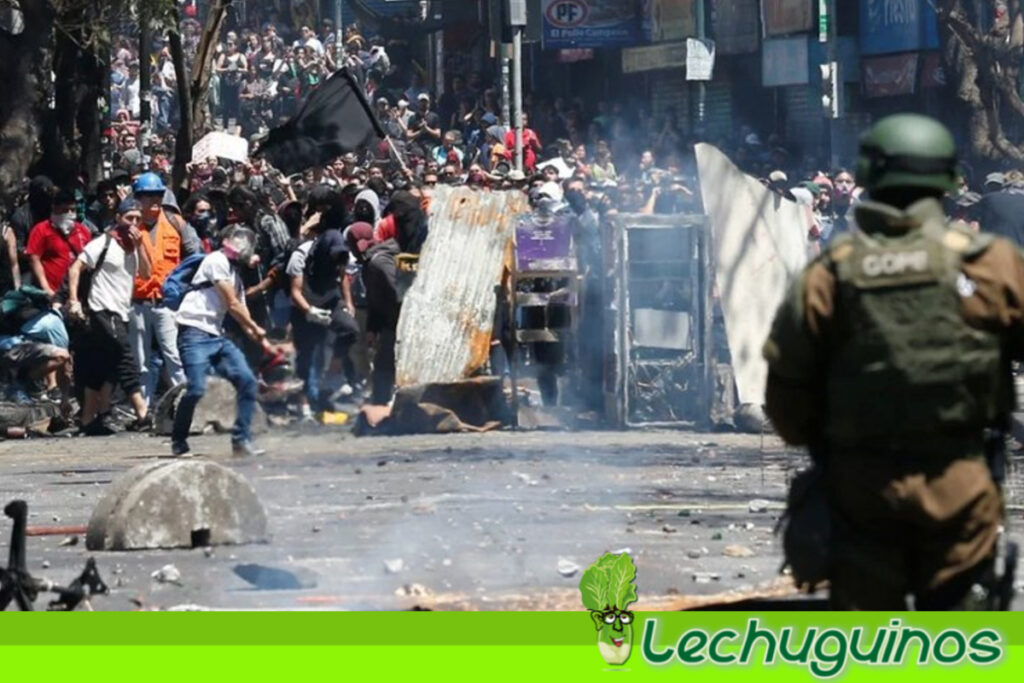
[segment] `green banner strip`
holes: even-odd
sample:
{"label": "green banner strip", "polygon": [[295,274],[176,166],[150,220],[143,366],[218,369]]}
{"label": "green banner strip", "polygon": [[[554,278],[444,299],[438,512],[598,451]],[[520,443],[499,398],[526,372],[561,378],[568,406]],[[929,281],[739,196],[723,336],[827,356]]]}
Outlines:
{"label": "green banner strip", "polygon": [[[4,645],[272,645],[359,646],[367,645],[474,646],[595,646],[597,633],[587,612],[214,612],[194,613],[141,612],[137,613],[79,612],[69,614],[37,613],[6,613],[0,616],[0,631]],[[638,644],[647,618],[657,618],[659,640],[676,638],[689,629],[713,631],[729,628],[742,631],[754,617],[761,628],[778,630],[789,626],[799,633],[810,627],[849,630],[857,626],[869,631],[897,626],[924,628],[936,634],[952,627],[968,633],[986,629],[996,629],[1004,645],[1024,645],[1024,617],[1019,613],[899,613],[768,612],[757,614],[734,612],[660,612],[635,614],[635,640]]]}
{"label": "green banner strip", "polygon": [[[21,675],[27,680],[66,681],[144,681],[150,683],[193,681],[274,681],[278,683],[297,681],[354,680],[385,681],[524,681],[592,681],[594,676],[615,676],[615,680],[655,677],[659,680],[731,682],[736,681],[816,681],[805,666],[784,664],[739,666],[683,665],[650,666],[636,652],[623,667],[608,667],[601,658],[595,646],[585,647],[508,647],[486,646],[471,648],[448,646],[263,647],[249,646],[217,647],[2,647],[0,652],[4,657],[3,671],[8,679]],[[904,683],[917,680],[961,682],[975,680],[983,674],[985,683],[1020,680],[1024,670],[1024,648],[1016,647],[1007,652],[1003,662],[989,667],[922,665],[883,667],[849,664],[840,675],[826,680]]]}

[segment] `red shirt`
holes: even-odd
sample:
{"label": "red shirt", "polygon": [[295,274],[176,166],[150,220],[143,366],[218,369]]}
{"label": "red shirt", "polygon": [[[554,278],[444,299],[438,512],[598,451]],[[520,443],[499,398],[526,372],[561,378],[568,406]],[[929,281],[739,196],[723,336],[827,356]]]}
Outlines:
{"label": "red shirt", "polygon": [[[524,128],[523,133],[524,168],[526,172],[533,172],[536,167],[537,157],[536,150],[541,148],[541,144],[536,132],[528,128]],[[516,140],[516,132],[515,128],[511,128],[506,134],[506,142],[505,146],[510,159],[515,156]]]}
{"label": "red shirt", "polygon": [[25,253],[39,257],[49,288],[54,292],[58,291],[72,262],[92,238],[89,229],[77,221],[67,237],[54,228],[51,221],[47,219],[35,225],[29,233]]}

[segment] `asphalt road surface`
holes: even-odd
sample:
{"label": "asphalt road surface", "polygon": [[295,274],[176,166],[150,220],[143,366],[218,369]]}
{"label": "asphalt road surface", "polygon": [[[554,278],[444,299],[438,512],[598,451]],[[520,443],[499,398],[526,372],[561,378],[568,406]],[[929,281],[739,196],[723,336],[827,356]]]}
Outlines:
{"label": "asphalt road surface", "polygon": [[[274,432],[260,439],[268,454],[257,459],[231,460],[226,435],[191,439],[194,449],[238,471],[252,483],[267,512],[272,539],[266,544],[171,550],[89,553],[81,535],[76,542],[66,535],[28,538],[28,571],[61,584],[69,582],[92,555],[112,592],[91,600],[94,610],[207,609],[579,609],[579,574],[603,552],[629,549],[637,565],[638,608],[673,609],[752,594],[777,595],[788,593],[788,581],[777,572],[782,558],[772,530],[782,510],[788,479],[806,462],[772,437],[666,431],[602,432],[541,432],[356,439],[340,430],[320,428],[304,432]],[[21,498],[29,501],[29,525],[85,525],[104,490],[125,470],[168,454],[167,439],[124,434],[110,438],[0,441],[0,502]],[[232,571],[238,564],[258,564],[294,574],[304,587],[286,590],[253,586]],[[170,564],[181,574],[177,582],[160,582],[151,574]],[[6,559],[10,523],[0,523],[0,551]]]}

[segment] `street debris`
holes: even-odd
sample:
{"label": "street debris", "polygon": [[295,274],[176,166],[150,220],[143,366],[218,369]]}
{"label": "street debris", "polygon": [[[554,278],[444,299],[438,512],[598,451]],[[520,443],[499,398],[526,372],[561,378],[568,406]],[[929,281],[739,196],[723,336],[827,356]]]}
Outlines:
{"label": "street debris", "polygon": [[523,483],[529,486],[537,486],[540,482],[536,479],[532,478],[529,474],[518,472],[512,472],[513,476],[518,479]]}
{"label": "street debris", "polygon": [[427,588],[421,584],[415,583],[404,585],[394,591],[394,595],[401,597],[428,597],[432,596],[432,592]]}
{"label": "street debris", "polygon": [[262,542],[268,537],[266,513],[250,482],[237,472],[213,462],[192,460],[164,460],[137,466],[124,473],[109,486],[92,512],[86,537],[86,547],[90,550],[126,550],[160,548],[192,548],[200,546]]}
{"label": "street debris", "polygon": [[662,531],[669,534],[674,533],[676,533],[677,529],[677,528],[666,524],[662,527]]}
{"label": "street debris", "polygon": [[570,578],[576,575],[580,571],[580,566],[570,560],[563,558],[559,558],[557,568],[560,575],[566,578]]}
{"label": "street debris", "polygon": [[79,540],[79,536],[70,536],[63,539],[58,545],[62,547],[74,546],[78,544]]}
{"label": "street debris", "polygon": [[702,584],[706,584],[719,581],[721,577],[719,573],[713,572],[693,572],[692,579],[695,583]]}
{"label": "street debris", "polygon": [[755,552],[751,549],[742,545],[727,545],[722,552],[723,556],[737,558],[743,558],[755,556]]}
{"label": "street debris", "polygon": [[385,571],[389,574],[396,574],[402,572],[404,569],[404,562],[402,558],[394,558],[396,559],[384,560]]}
{"label": "street debris", "polygon": [[748,504],[748,510],[752,513],[761,513],[766,511],[770,505],[769,501],[762,499],[753,499]]}
{"label": "street debris", "polygon": [[238,576],[258,590],[293,590],[314,588],[318,585],[314,574],[308,570],[291,571],[258,564],[238,564],[233,567],[233,572]]}
{"label": "street debris", "polygon": [[172,564],[169,564],[162,567],[162,568],[151,573],[151,578],[160,583],[170,583],[178,585],[182,585],[180,581],[181,577],[181,573],[176,566]]}

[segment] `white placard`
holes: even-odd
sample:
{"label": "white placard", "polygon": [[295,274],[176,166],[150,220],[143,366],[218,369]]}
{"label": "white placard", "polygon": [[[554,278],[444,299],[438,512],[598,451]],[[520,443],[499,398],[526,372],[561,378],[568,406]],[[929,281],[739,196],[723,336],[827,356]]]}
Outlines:
{"label": "white placard", "polygon": [[211,132],[205,136],[192,147],[192,162],[203,161],[210,157],[222,158],[237,162],[245,162],[249,156],[249,142],[243,138],[222,132]]}

